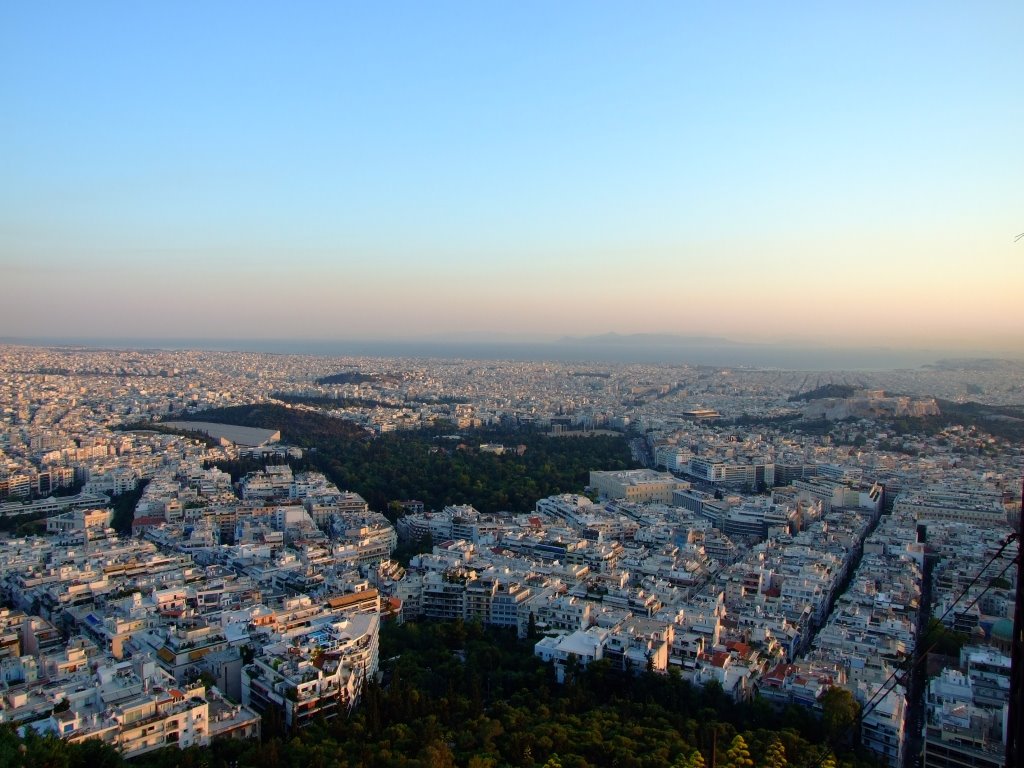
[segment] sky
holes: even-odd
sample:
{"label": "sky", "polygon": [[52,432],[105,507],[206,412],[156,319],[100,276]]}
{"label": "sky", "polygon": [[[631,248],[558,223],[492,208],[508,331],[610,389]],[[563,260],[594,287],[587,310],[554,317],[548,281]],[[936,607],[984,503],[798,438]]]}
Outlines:
{"label": "sky", "polygon": [[1024,354],[1024,233],[1024,2],[712,3],[511,2],[263,3],[249,2],[4,3],[0,21],[0,337],[400,339],[429,338],[536,339],[610,332],[714,335],[743,341],[928,346]]}

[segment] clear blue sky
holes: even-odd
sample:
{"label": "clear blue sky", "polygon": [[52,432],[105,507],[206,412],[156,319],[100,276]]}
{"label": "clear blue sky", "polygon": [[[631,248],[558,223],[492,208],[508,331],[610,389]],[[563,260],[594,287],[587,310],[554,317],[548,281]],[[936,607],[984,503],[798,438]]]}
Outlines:
{"label": "clear blue sky", "polygon": [[1012,240],[1024,227],[1024,2],[985,3],[444,3],[6,3],[0,11],[0,260],[7,290],[0,306],[0,336],[408,337],[469,332],[535,336],[606,332],[714,333],[743,339],[810,338],[887,344],[935,340],[1024,350],[1024,244]]}

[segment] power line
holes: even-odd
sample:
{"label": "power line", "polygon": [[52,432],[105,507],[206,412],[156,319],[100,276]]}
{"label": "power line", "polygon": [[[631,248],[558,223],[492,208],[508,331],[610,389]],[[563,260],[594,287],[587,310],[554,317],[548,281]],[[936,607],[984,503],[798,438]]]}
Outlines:
{"label": "power line", "polygon": [[[884,689],[892,680],[902,672],[908,671],[925,658],[939,642],[935,640],[925,651],[921,652],[915,650],[915,654],[904,660],[882,684],[876,693],[862,708],[861,719],[872,711],[875,706],[890,692]],[[986,572],[991,565],[998,559],[1009,545],[1016,537],[1015,533],[1009,535],[997,551],[967,586],[963,588],[939,618],[935,621],[940,624],[953,610],[959,601],[968,594],[971,589]],[[970,610],[991,587],[991,582],[964,608],[965,612]],[[1001,578],[1014,563],[1012,559],[996,578]],[[882,692],[882,697],[877,701],[873,700]],[[900,668],[907,664],[906,671]]]}
{"label": "power line", "polygon": [[[926,658],[928,653],[938,645],[937,640],[922,652],[917,651],[898,665],[861,709],[856,722],[847,727],[839,736],[832,740],[832,750],[826,750],[812,768],[821,768],[828,755],[828,751],[833,751],[836,744],[850,736],[855,726],[863,724],[864,718],[872,712],[891,691],[887,686],[901,674],[909,672],[916,665]],[[936,622],[940,624],[987,571],[1013,541],[1018,540],[1018,534],[1015,532],[1008,535],[996,552],[967,586],[960,591]],[[1020,558],[1018,543],[1018,555],[1005,566],[998,576],[994,577],[963,611],[968,611],[985,595],[992,586],[993,581],[1002,577]]]}

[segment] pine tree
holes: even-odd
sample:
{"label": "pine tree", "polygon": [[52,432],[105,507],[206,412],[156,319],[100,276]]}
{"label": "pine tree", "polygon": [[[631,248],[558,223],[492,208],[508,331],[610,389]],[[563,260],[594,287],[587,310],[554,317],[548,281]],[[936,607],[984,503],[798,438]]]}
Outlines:
{"label": "pine tree", "polygon": [[752,768],[754,764],[750,756],[748,745],[739,733],[733,739],[726,753],[725,758],[722,764],[722,768]]}
{"label": "pine tree", "polygon": [[784,746],[778,738],[773,738],[767,747],[762,764],[762,768],[785,768],[788,764]]}
{"label": "pine tree", "polygon": [[702,753],[698,750],[694,749],[690,754],[686,756],[680,755],[673,764],[673,768],[705,768],[706,764]]}
{"label": "pine tree", "polygon": [[701,752],[695,749],[688,757],[684,767],[688,768],[705,768],[705,761]]}

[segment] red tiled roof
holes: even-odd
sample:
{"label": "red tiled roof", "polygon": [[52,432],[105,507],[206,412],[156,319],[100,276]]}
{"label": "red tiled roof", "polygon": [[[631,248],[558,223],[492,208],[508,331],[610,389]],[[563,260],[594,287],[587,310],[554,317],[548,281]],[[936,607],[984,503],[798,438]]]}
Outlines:
{"label": "red tiled roof", "polygon": [[723,668],[727,665],[731,657],[729,653],[720,651],[712,653],[711,663],[713,666]]}
{"label": "red tiled roof", "polygon": [[762,679],[769,684],[781,684],[795,669],[794,665],[782,663],[777,665],[768,672]]}

